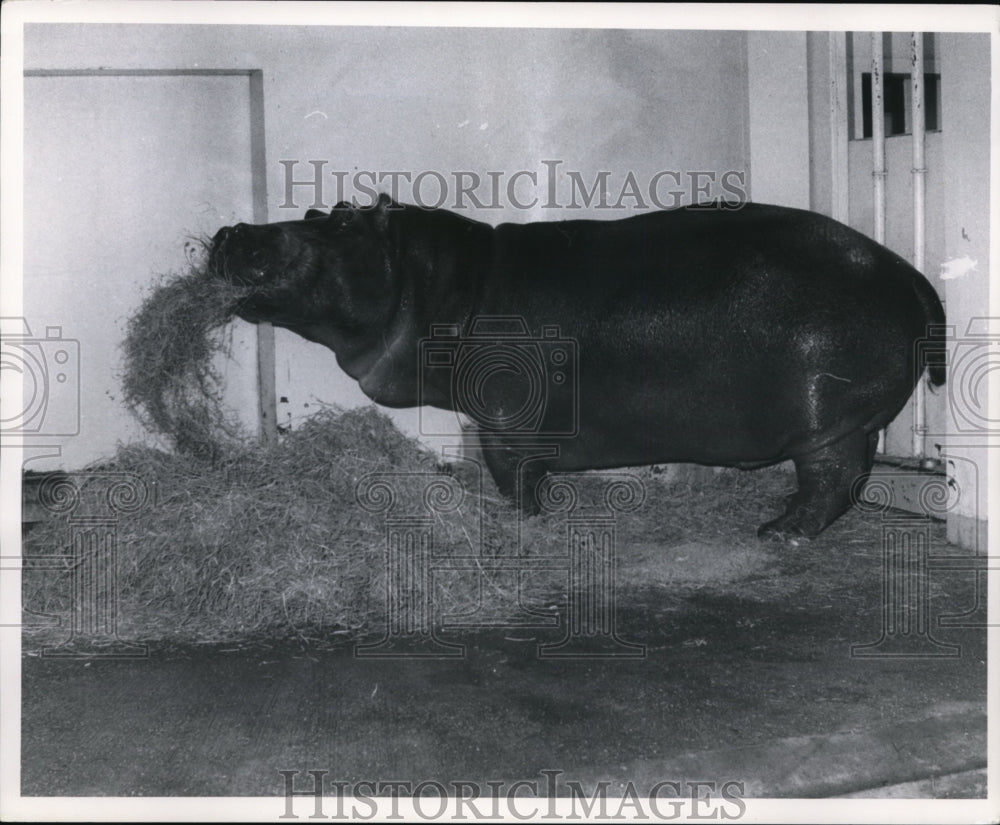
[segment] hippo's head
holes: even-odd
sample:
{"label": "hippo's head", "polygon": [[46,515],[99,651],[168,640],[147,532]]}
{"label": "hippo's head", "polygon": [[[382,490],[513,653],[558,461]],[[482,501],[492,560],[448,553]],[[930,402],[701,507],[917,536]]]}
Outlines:
{"label": "hippo's head", "polygon": [[373,206],[363,209],[340,203],[329,215],[311,209],[302,220],[260,225],[239,224],[219,230],[210,244],[209,267],[212,275],[249,290],[249,295],[238,306],[237,315],[251,322],[269,321],[327,346],[348,360],[372,335],[381,333],[398,299],[393,281],[387,239],[388,211],[396,205],[384,195]]}

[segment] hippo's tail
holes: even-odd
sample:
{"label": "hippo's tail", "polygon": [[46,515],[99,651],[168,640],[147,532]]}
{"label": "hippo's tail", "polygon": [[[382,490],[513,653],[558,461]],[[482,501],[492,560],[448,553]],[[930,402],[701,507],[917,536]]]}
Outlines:
{"label": "hippo's tail", "polygon": [[944,310],[936,291],[924,276],[918,276],[914,285],[917,298],[923,310],[924,320],[923,335],[916,346],[918,378],[927,367],[930,384],[934,387],[942,386],[946,382],[947,334]]}

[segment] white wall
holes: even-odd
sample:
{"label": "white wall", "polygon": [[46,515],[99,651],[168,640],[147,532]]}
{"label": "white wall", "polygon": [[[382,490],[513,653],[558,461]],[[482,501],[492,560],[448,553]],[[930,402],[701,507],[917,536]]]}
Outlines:
{"label": "white wall", "polygon": [[[185,271],[185,245],[225,222],[252,219],[250,79],[245,75],[76,75],[25,77],[25,208],[23,313],[40,351],[53,348],[45,329],[58,326],[73,355],[71,368],[61,373],[47,355],[34,365],[31,373],[48,369],[48,396],[32,428],[31,442],[56,447],[60,454],[35,458],[31,469],[78,468],[107,457],[119,442],[149,437],[123,404],[120,377],[125,326],[158,276]],[[217,361],[227,406],[253,431],[257,424],[255,327],[239,321],[228,328],[233,357]]]}
{"label": "white wall", "polygon": [[[951,349],[953,365],[961,348],[967,352],[973,347],[979,354],[966,363],[974,367],[964,370],[952,369],[948,377],[947,391],[952,415],[946,456],[955,460],[952,469],[963,495],[957,501],[954,516],[948,520],[949,540],[986,553],[987,473],[991,445],[996,446],[1000,437],[994,408],[991,423],[979,418],[982,429],[970,433],[961,417],[954,415],[955,403],[980,416],[991,412],[983,408],[975,409],[975,382],[982,378],[987,367],[992,370],[992,380],[997,380],[996,364],[1000,363],[1000,331],[994,326],[992,343],[974,336],[988,332],[981,324],[968,336],[970,319],[989,315],[990,247],[990,190],[991,150],[989,113],[991,109],[990,67],[991,47],[989,35],[941,34],[941,53],[945,191],[944,252],[947,261],[968,259],[977,263],[962,276],[943,281],[949,324],[955,324],[956,337]],[[986,400],[985,387],[979,387],[979,400]]]}
{"label": "white wall", "polygon": [[809,109],[807,63],[807,37],[805,32],[747,32],[748,102],[748,132],[751,194],[753,201],[805,209],[810,208],[810,182]]}
{"label": "white wall", "polygon": [[[284,209],[286,173],[279,160],[301,160],[294,170],[296,180],[311,176],[310,160],[328,161],[324,171],[437,171],[449,177],[455,171],[496,172],[536,171],[539,201],[532,210],[515,209],[504,196],[502,210],[470,208],[466,214],[493,223],[574,217],[619,218],[631,209],[546,209],[545,160],[559,160],[559,201],[569,204],[566,172],[577,171],[589,187],[599,171],[606,171],[613,203],[631,171],[643,187],[660,170],[721,172],[744,169],[745,62],[742,32],[365,28],[123,25],[28,25],[25,34],[25,64],[27,69],[263,69],[269,220],[297,219],[312,202],[312,191],[295,189],[296,209]],[[339,371],[331,352],[279,330],[277,336],[277,377],[280,422],[296,421],[323,403],[351,406],[366,402],[356,385]],[[694,198],[668,178],[661,182],[661,199],[688,203]],[[404,431],[417,432],[416,411],[391,412]],[[79,313],[100,316],[105,308],[80,296]],[[331,175],[322,197],[329,207],[337,196]],[[174,228],[160,224],[149,229],[172,242]],[[149,146],[150,163],[157,162],[157,147]],[[522,187],[515,194],[524,201],[532,195]],[[404,184],[399,193],[405,201],[410,194]],[[423,198],[434,197],[430,181]]]}

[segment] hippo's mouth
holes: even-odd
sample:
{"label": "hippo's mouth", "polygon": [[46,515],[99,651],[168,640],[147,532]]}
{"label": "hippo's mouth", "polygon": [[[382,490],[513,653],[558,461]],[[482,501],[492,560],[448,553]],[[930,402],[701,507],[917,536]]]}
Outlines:
{"label": "hippo's mouth", "polygon": [[272,264],[267,255],[261,250],[234,249],[224,241],[213,245],[209,259],[209,272],[214,276],[234,286],[257,288],[263,287],[269,280]]}
{"label": "hippo's mouth", "polygon": [[211,243],[208,264],[210,273],[236,286],[260,289],[269,287],[287,268],[285,242],[281,234],[273,235],[262,235],[261,228],[239,224],[232,227],[225,227],[216,234]]}

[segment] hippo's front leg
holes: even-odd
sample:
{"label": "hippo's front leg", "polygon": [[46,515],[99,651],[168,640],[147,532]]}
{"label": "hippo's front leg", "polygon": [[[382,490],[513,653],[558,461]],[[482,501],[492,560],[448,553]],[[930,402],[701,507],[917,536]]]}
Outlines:
{"label": "hippo's front leg", "polygon": [[483,435],[481,441],[484,460],[501,494],[516,504],[522,512],[528,515],[537,515],[541,508],[536,489],[549,471],[554,448],[535,448],[524,446],[513,446],[504,441],[503,437],[494,437]]}

